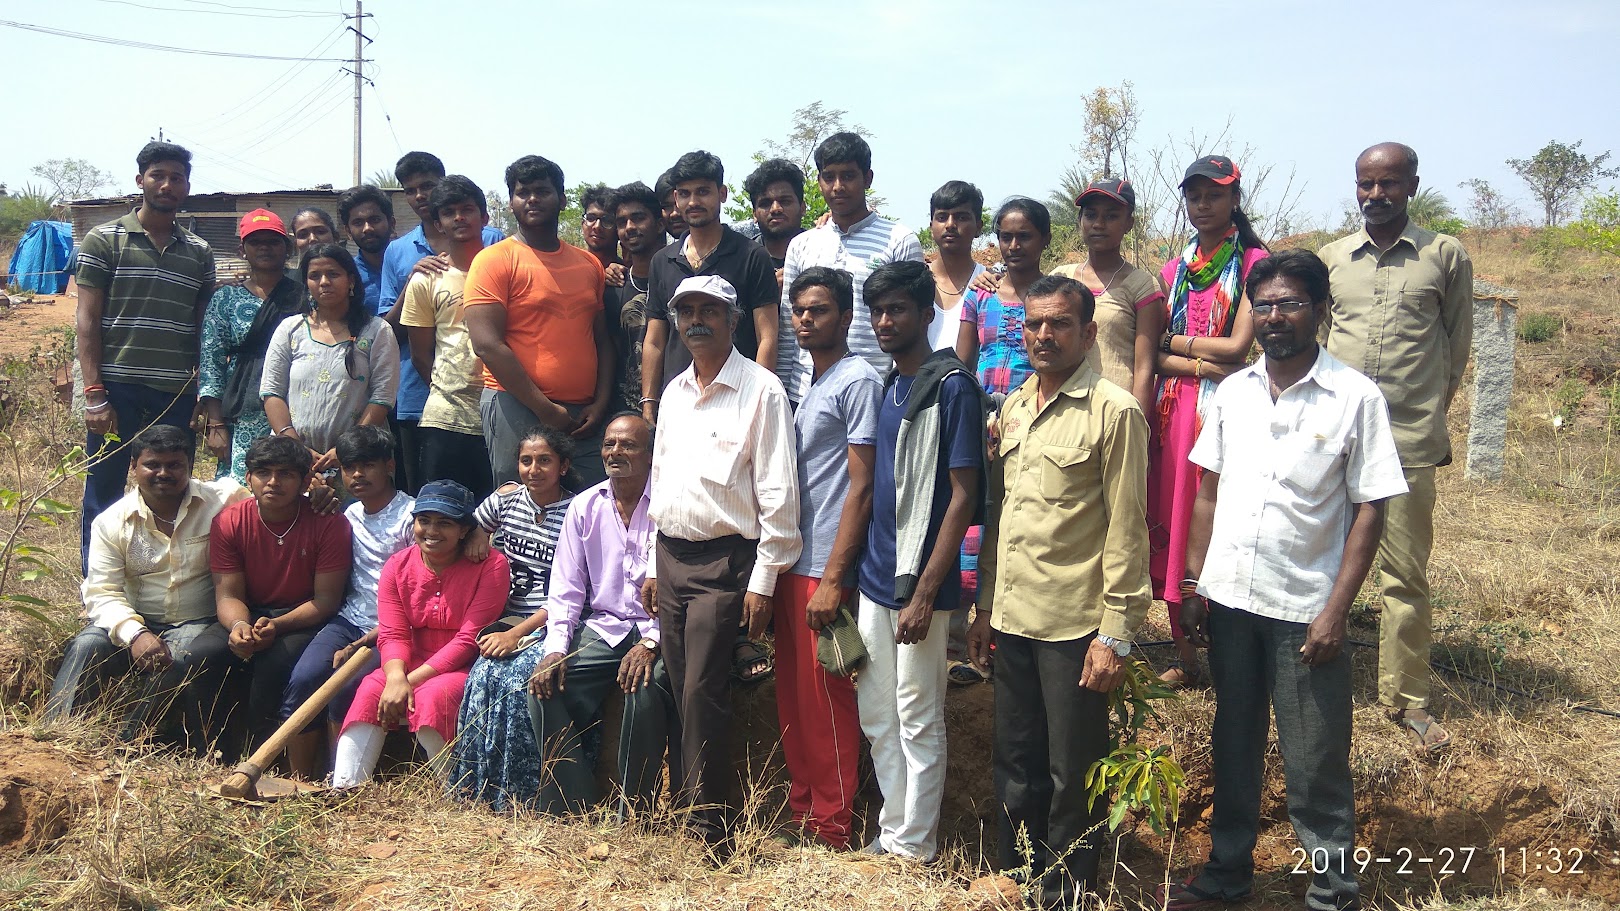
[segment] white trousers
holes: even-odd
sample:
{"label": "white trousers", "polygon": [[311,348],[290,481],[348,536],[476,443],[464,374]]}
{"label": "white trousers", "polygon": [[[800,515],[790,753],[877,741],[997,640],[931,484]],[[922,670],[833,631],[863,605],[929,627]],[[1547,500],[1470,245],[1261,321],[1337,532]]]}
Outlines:
{"label": "white trousers", "polygon": [[[357,787],[369,781],[381,756],[387,734],[380,726],[364,723],[356,723],[349,726],[341,735],[336,746],[331,786],[337,790]],[[447,741],[434,729],[423,725],[416,733],[417,740],[428,758],[430,768],[442,777],[443,757]]]}
{"label": "white trousers", "polygon": [[949,636],[949,613],[936,613],[921,644],[896,645],[895,638],[899,612],[860,596],[858,627],[870,657],[857,682],[857,699],[862,730],[870,742],[875,771],[884,800],[879,819],[878,846],[890,853],[921,861],[931,860],[937,852],[938,829],[946,774],[946,732],[944,710],[947,675],[946,649]]}

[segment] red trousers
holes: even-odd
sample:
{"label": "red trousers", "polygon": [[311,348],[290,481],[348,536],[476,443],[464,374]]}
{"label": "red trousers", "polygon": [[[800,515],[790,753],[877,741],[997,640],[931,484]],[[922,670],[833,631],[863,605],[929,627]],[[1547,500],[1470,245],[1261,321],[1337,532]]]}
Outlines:
{"label": "red trousers", "polygon": [[850,839],[861,731],[852,680],[827,673],[817,661],[817,635],[805,623],[805,608],[821,580],[789,573],[778,578],[774,596],[775,662],[776,692],[784,758],[791,778],[789,802],[795,822],[837,850],[846,848]]}

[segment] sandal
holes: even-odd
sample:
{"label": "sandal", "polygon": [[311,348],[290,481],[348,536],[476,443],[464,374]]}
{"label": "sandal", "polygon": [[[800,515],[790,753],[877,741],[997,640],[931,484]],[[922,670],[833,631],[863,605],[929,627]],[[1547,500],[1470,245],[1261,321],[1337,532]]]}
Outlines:
{"label": "sandal", "polygon": [[1196,688],[1201,687],[1204,683],[1200,667],[1196,662],[1190,663],[1178,658],[1170,659],[1167,670],[1159,675],[1159,680],[1171,689]]}
{"label": "sandal", "polygon": [[951,661],[947,671],[948,683],[955,686],[964,686],[984,682],[990,679],[990,673],[981,670],[970,661],[962,660]]}
{"label": "sandal", "polygon": [[734,662],[732,674],[737,681],[744,684],[756,683],[770,677],[774,672],[771,656],[761,644],[752,640],[745,640],[737,644],[734,650]]}
{"label": "sandal", "polygon": [[1209,891],[1195,884],[1197,877],[1191,877],[1183,882],[1160,886],[1155,895],[1155,905],[1165,911],[1193,911],[1197,909],[1219,907],[1243,901],[1249,897],[1249,892],[1231,899]]}
{"label": "sandal", "polygon": [[1392,718],[1404,731],[1419,750],[1430,755],[1446,750],[1451,744],[1451,737],[1448,731],[1425,710],[1417,710],[1423,712],[1423,718],[1413,718],[1406,714],[1406,711],[1400,711]]}

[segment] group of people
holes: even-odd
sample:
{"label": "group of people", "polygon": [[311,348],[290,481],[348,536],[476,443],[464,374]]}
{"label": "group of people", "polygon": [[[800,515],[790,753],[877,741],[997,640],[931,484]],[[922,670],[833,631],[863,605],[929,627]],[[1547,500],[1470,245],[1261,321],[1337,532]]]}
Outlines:
{"label": "group of people", "polygon": [[[990,220],[1002,267],[989,273],[972,259],[985,202],[972,183],[948,181],[930,199],[931,261],[910,229],[869,209],[873,152],[858,134],[837,133],[814,151],[827,222],[805,228],[805,176],[792,162],[767,160],[743,182],[755,220],[735,228],[720,219],[727,192],[721,160],[702,150],[683,155],[652,188],[638,182],[583,197],[583,249],[559,239],[563,171],[540,156],[520,157],[505,173],[516,233],[492,237],[483,190],[424,152],[406,154],[395,170],[422,227],[397,239],[388,194],[363,186],[342,194],[338,214],[249,212],[239,226],[246,276],[220,283],[207,244],[175,222],[188,190],[190,153],[154,142],[137,157],[141,207],[81,240],[77,338],[92,466],[84,500],[87,628],[71,642],[46,710],[64,717],[115,668],[136,667],[152,692],[176,690],[183,736],[207,738],[234,719],[247,747],[264,739],[363,645],[376,648],[372,664],[286,752],[291,770],[353,788],[371,776],[389,727],[409,728],[449,787],[476,800],[562,812],[596,804],[604,708],[615,690],[624,697],[613,775],[623,816],[657,800],[666,755],[672,796],[692,831],[723,854],[735,815],[731,691],[766,655],[748,650],[773,629],[777,703],[795,839],[850,849],[862,734],[884,799],[866,852],[927,861],[936,854],[946,766],[946,683],[994,679],[998,860],[1045,906],[1066,905],[1097,884],[1103,805],[1086,800],[1086,771],[1109,751],[1108,706],[1152,601],[1165,600],[1179,652],[1163,679],[1196,686],[1205,647],[1216,697],[1210,863],[1162,897],[1179,910],[1241,900],[1251,887],[1269,709],[1275,712],[1295,832],[1318,865],[1306,901],[1313,909],[1355,907],[1347,611],[1376,556],[1384,594],[1378,699],[1422,750],[1442,750],[1451,736],[1428,712],[1429,560],[1436,468],[1451,461],[1445,417],[1470,353],[1471,264],[1457,240],[1416,227],[1405,212],[1419,185],[1416,152],[1394,142],[1371,146],[1354,163],[1363,229],[1320,250],[1269,253],[1245,216],[1239,165],[1213,154],[1191,164],[1180,187],[1195,236],[1156,276],[1122,256],[1137,200],[1129,180],[1098,179],[1075,199],[1087,259],[1042,273],[1053,213],[1026,196],[1005,201]],[[213,482],[191,478],[194,414],[221,469]]]}

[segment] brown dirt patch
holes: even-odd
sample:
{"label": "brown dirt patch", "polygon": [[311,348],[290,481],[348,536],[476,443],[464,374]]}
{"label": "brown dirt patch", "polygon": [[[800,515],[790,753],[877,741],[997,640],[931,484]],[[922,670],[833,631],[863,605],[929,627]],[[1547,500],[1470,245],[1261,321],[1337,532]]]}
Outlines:
{"label": "brown dirt patch", "polygon": [[102,787],[99,765],[48,742],[36,741],[21,732],[0,732],[0,857],[23,855],[47,849],[66,833],[96,788]]}
{"label": "brown dirt patch", "polygon": [[29,356],[36,346],[49,347],[48,337],[55,331],[73,325],[77,304],[77,293],[71,281],[68,290],[61,295],[39,295],[30,300],[13,299],[12,307],[0,309],[0,358]]}

